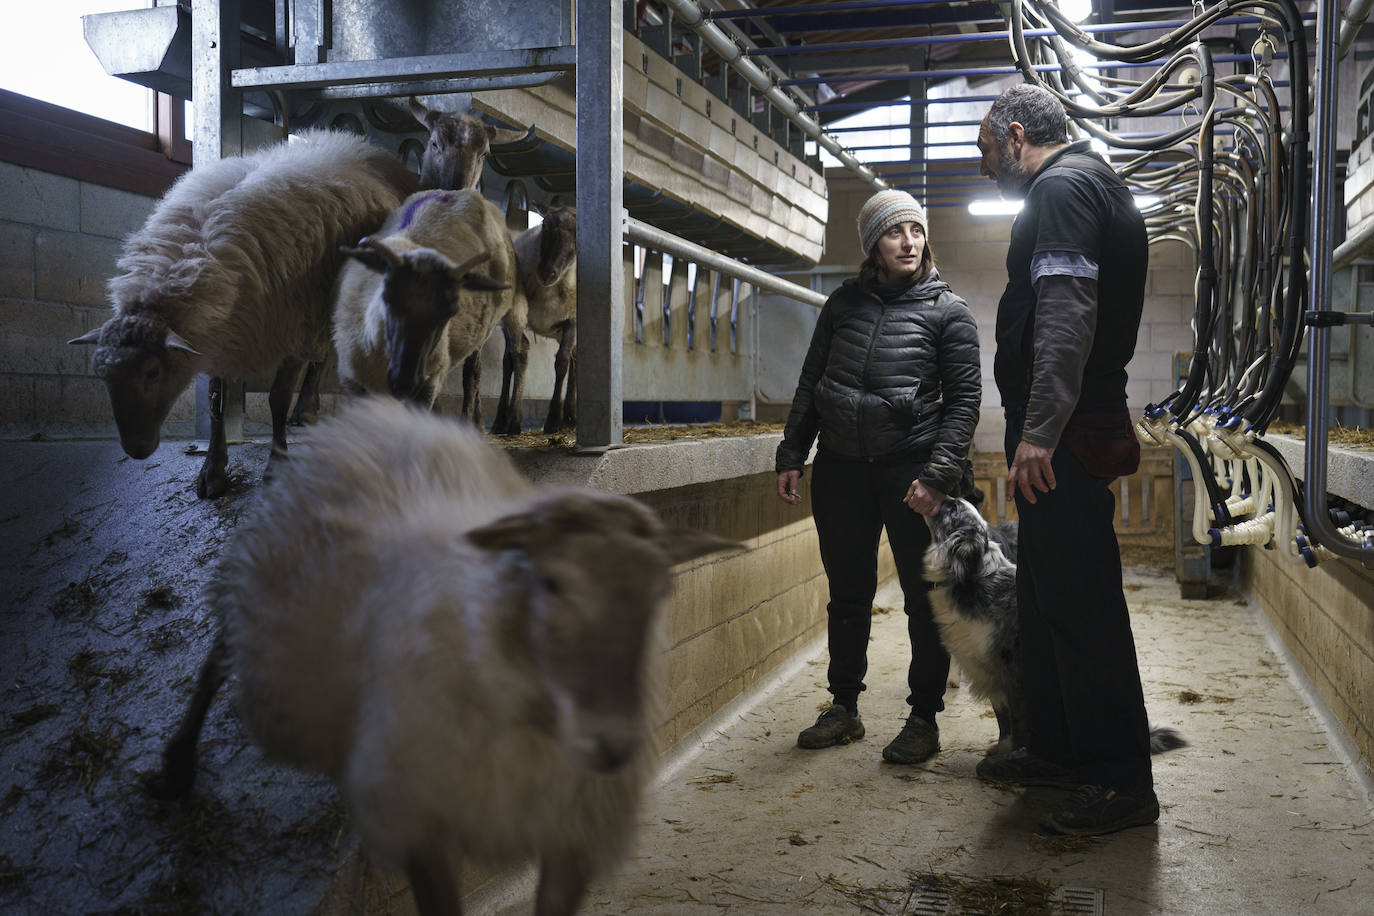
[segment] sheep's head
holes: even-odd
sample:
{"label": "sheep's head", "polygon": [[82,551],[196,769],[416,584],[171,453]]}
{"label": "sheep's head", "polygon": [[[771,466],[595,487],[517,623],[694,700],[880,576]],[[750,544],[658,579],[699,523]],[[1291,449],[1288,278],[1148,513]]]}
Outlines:
{"label": "sheep's head", "polygon": [[420,187],[458,190],[476,187],[491,146],[514,142],[527,137],[527,132],[494,127],[466,113],[447,114],[428,108],[412,96],[410,102],[412,114],[430,132],[421,164]]}
{"label": "sheep's head", "polygon": [[124,451],[132,458],[143,459],[152,454],[160,444],[160,428],[175,401],[199,369],[202,355],[171,329],[162,318],[150,311],[140,310],[117,315],[98,328],[68,343],[94,345],[93,370],[105,383]]}
{"label": "sheep's head", "polygon": [[527,653],[555,715],[557,737],[566,751],[590,771],[610,773],[627,765],[648,736],[644,708],[653,685],[648,667],[657,661],[651,637],[657,610],[670,591],[674,564],[717,551],[739,549],[741,545],[705,532],[667,528],[654,512],[631,498],[577,488],[542,492],[527,508],[468,533],[469,540],[484,550],[513,552],[522,579],[528,583],[527,616],[519,633],[514,634],[512,652]]}
{"label": "sheep's head", "polygon": [[561,206],[551,206],[539,210],[543,220],[539,228],[541,233],[540,238],[539,258],[536,275],[541,284],[552,287],[574,263],[576,254],[576,208]]}
{"label": "sheep's head", "polygon": [[400,399],[422,401],[427,407],[430,393],[425,367],[443,338],[449,322],[458,311],[462,289],[503,291],[510,287],[473,271],[491,258],[490,252],[483,251],[458,264],[439,251],[424,247],[398,251],[383,240],[366,237],[355,248],[345,247],[341,251],[384,276],[381,294],[386,307],[385,330],[388,359],[387,377],[390,394]]}

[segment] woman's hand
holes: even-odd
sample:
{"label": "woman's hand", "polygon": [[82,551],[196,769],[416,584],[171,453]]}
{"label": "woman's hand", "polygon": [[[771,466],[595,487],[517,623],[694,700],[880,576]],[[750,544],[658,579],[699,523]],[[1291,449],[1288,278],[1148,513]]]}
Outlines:
{"label": "woman's hand", "polygon": [[945,494],[931,487],[927,487],[918,480],[913,480],[903,501],[907,505],[913,510],[925,516],[932,516],[937,514],[944,499]]}
{"label": "woman's hand", "polygon": [[798,485],[801,474],[797,469],[779,472],[777,479],[777,490],[779,498],[790,505],[800,505],[801,499],[798,490]]}

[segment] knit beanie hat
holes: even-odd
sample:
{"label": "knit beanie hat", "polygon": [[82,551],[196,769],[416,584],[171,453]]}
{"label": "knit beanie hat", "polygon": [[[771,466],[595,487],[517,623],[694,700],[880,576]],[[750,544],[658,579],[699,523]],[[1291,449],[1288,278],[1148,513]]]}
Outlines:
{"label": "knit beanie hat", "polygon": [[862,251],[867,256],[884,232],[896,225],[909,221],[919,224],[925,234],[929,235],[926,213],[921,204],[909,193],[894,189],[885,189],[874,194],[862,206],[857,221]]}

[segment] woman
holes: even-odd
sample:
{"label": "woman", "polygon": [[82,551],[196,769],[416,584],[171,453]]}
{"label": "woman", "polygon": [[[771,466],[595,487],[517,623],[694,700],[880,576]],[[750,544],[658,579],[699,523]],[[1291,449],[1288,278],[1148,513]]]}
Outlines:
{"label": "woman", "polygon": [[906,764],[922,763],[939,749],[936,714],[941,711],[950,661],[937,635],[921,565],[930,537],[923,515],[934,515],[945,496],[959,488],[981,401],[981,373],[976,325],[965,302],[939,279],[922,206],[909,193],[888,189],[873,195],[861,209],[857,223],[864,260],[858,276],[845,281],[821,309],[776,459],[778,495],[788,504],[799,505],[798,483],[813,441],[820,435],[811,488],[812,508],[828,583],[829,688],[834,702],[797,740],[800,748],[821,748],[856,740],[865,735],[857,700],[864,688],[872,604],[877,585],[877,547],[885,527],[904,594],[913,654],[908,677],[910,714],[899,734],[883,751],[884,760]]}

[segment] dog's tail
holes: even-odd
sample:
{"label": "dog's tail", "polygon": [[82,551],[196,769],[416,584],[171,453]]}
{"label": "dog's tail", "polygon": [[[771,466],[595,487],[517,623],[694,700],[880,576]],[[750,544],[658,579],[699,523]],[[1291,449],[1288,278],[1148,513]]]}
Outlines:
{"label": "dog's tail", "polygon": [[1150,732],[1150,751],[1152,755],[1161,753],[1186,746],[1187,742],[1178,731],[1172,728],[1164,727],[1151,727]]}

